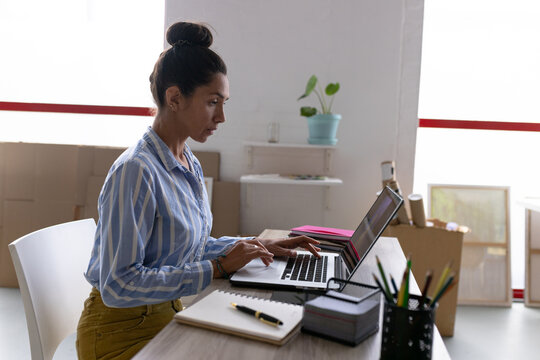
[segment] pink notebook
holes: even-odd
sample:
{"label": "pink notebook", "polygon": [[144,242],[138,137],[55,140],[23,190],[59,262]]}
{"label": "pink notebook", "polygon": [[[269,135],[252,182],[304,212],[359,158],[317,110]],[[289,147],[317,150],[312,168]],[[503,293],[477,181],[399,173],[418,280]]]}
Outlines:
{"label": "pink notebook", "polygon": [[350,230],[334,228],[314,226],[310,225],[303,225],[305,226],[296,227],[291,229],[291,234],[296,235],[301,235],[312,236],[323,239],[334,240],[349,240],[352,235],[353,235],[354,231]]}

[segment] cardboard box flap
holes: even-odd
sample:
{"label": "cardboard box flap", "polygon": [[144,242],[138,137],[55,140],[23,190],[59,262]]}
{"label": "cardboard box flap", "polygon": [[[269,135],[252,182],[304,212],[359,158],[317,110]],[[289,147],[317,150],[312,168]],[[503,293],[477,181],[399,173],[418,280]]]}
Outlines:
{"label": "cardboard box flap", "polygon": [[458,225],[457,223],[453,222],[446,222],[438,219],[432,218],[426,220],[426,227],[431,227],[439,229],[443,229],[449,231],[455,231],[460,232],[464,234],[469,232],[470,228],[466,226],[462,225]]}

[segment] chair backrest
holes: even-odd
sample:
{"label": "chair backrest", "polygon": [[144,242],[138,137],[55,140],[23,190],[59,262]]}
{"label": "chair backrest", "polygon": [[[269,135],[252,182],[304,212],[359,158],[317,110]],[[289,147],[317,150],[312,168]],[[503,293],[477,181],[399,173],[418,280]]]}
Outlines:
{"label": "chair backrest", "polygon": [[59,344],[68,336],[76,331],[84,301],[89,294],[91,287],[83,275],[88,263],[94,240],[96,225],[94,219],[85,219],[57,225],[42,229],[22,237],[9,244],[10,253],[14,264],[24,306],[30,341],[32,360],[48,360],[52,358]]}

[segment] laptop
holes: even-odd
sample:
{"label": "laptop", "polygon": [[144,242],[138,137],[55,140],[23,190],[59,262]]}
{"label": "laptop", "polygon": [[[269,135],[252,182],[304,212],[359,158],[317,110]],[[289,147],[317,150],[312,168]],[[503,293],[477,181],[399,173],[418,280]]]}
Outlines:
{"label": "laptop", "polygon": [[258,258],[253,260],[235,273],[229,280],[233,285],[283,289],[325,290],[327,282],[332,277],[349,280],[367,255],[403,203],[402,197],[389,188],[385,187],[367,213],[351,237],[349,245],[339,253],[333,252],[319,252],[321,258],[319,259],[307,251],[297,251],[297,257],[276,257],[268,267]]}

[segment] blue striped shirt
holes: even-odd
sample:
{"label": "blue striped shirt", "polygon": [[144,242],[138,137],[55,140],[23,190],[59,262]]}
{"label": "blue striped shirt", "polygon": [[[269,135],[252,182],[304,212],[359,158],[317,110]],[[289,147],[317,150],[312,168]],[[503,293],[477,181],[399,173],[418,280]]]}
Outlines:
{"label": "blue striped shirt", "polygon": [[111,307],[129,307],[163,302],[198,293],[210,284],[213,276],[213,268],[210,260],[225,252],[238,238],[228,237],[214,238],[210,236],[212,217],[200,163],[186,144],[184,153],[190,165],[191,171],[180,164],[166,145],[150,127],[142,138],[135,146],[128,149],[115,161],[108,174],[98,200],[99,219],[89,266],[85,275],[88,281],[101,292],[104,303]]}

